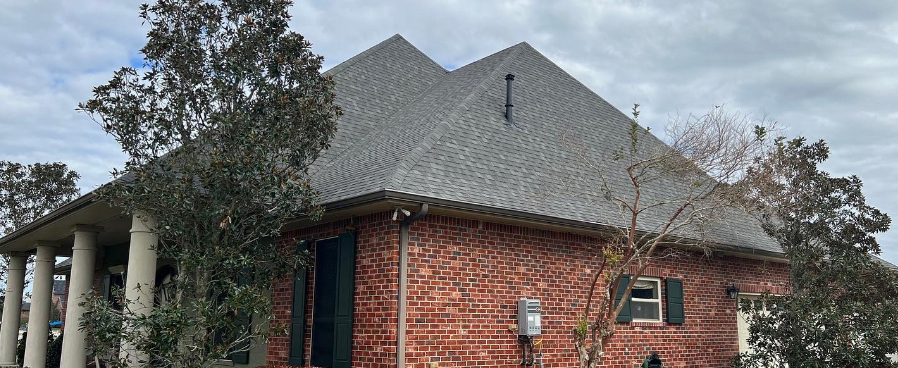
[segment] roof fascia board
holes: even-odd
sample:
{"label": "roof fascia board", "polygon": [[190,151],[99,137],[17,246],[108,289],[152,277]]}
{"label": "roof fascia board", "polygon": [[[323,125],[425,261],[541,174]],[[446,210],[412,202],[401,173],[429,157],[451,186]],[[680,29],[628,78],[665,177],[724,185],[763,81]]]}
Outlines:
{"label": "roof fascia board", "polygon": [[[426,203],[439,207],[454,210],[477,213],[485,215],[571,228],[589,232],[606,232],[615,229],[608,225],[572,220],[476,204],[434,198],[415,194],[389,190],[383,190],[324,204],[325,211],[339,211],[376,202],[385,201],[420,203]],[[91,192],[63,206],[47,215],[0,239],[0,247],[28,233],[86,207],[95,202],[96,195]],[[715,244],[711,247],[718,251],[746,256],[746,255],[784,262],[785,258],[783,254],[744,247],[722,244]]]}
{"label": "roof fascia board", "polygon": [[[397,191],[386,190],[330,203],[324,207],[327,212],[382,200],[397,202],[422,203],[427,203],[437,207],[498,217],[575,229],[595,234],[614,230],[613,226],[594,223],[565,219],[554,217],[469,203],[440,199]],[[781,262],[787,262],[784,254],[745,247],[723,244],[712,244],[711,247],[714,251],[746,257]]]}
{"label": "roof fascia board", "polygon": [[19,238],[24,235],[45,225],[51,223],[88,206],[95,202],[96,196],[95,192],[90,192],[82,196],[45,215],[0,239],[0,247]]}

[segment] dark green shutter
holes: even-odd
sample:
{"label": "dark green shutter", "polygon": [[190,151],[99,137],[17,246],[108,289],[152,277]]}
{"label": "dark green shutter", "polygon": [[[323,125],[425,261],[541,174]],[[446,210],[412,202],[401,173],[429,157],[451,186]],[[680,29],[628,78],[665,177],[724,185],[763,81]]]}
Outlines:
{"label": "dark green shutter", "polygon": [[[241,350],[233,352],[230,356],[233,363],[242,364],[249,364],[249,352],[250,344],[249,340],[245,340],[239,345],[234,347],[235,350]],[[241,312],[235,316],[235,336],[239,337],[242,331],[247,333],[251,333],[251,316],[245,313]]]}
{"label": "dark green shutter", "polygon": [[350,232],[340,234],[338,238],[317,242],[315,253],[315,281],[313,301],[312,340],[310,365],[318,367],[349,368],[351,364],[353,314],[354,310],[355,268],[355,235]]}
{"label": "dark green shutter", "polygon": [[667,300],[667,311],[668,323],[672,323],[681,324],[685,322],[683,284],[681,279],[666,278]]}
{"label": "dark green shutter", "polygon": [[[626,289],[631,280],[631,275],[622,275],[618,284],[617,293],[615,297],[615,308],[620,304]],[[630,299],[629,297],[624,301],[624,305],[620,313],[617,317],[617,322],[628,322],[632,321],[632,315],[631,310]]]}
{"label": "dark green shutter", "polygon": [[354,309],[355,271],[355,233],[347,232],[339,235],[339,263],[334,334],[334,368],[349,368],[351,364],[353,313]]}
{"label": "dark green shutter", "polygon": [[[290,340],[288,361],[288,365],[299,366],[304,366],[304,345],[306,313],[307,291],[307,268],[304,267],[297,270],[294,278],[292,307],[289,334],[290,332]],[[301,254],[308,249],[308,242],[304,240],[297,245],[297,254]]]}
{"label": "dark green shutter", "polygon": [[[235,327],[234,338],[239,338],[244,333],[251,334],[251,317],[249,314],[242,312],[238,312],[234,318],[234,323]],[[250,341],[247,340],[234,347],[234,350],[239,350],[230,354],[230,358],[233,363],[242,364],[249,364],[249,357]],[[247,270],[238,274],[237,283],[238,286],[245,286],[251,284],[251,275]]]}
{"label": "dark green shutter", "polygon": [[107,301],[111,301],[111,275],[108,274],[103,276],[102,285],[103,300]]}
{"label": "dark green shutter", "polygon": [[315,267],[313,305],[313,309],[310,365],[317,367],[333,367],[334,359],[334,348],[335,334],[334,334],[339,264],[339,244],[338,239],[330,239],[315,242]]}

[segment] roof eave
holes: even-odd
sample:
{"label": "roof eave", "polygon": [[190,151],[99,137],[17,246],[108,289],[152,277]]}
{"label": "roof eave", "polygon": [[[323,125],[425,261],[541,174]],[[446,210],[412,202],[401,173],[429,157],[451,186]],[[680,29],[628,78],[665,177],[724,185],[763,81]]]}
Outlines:
{"label": "roof eave", "polygon": [[[487,215],[577,229],[594,232],[613,230],[612,226],[589,222],[567,219],[521,211],[499,208],[478,204],[448,200],[393,190],[383,190],[324,204],[325,211],[337,211],[385,200],[425,203],[448,209],[482,214]],[[91,204],[96,200],[96,195],[93,191],[38,219],[0,239],[0,247],[13,241],[43,226],[73,213]],[[761,250],[749,247],[724,244],[716,244],[712,247],[717,251],[759,257],[772,260],[785,261],[785,256],[781,253]]]}
{"label": "roof eave", "polygon": [[13,241],[43,226],[73,213],[93,203],[96,198],[96,194],[92,191],[72,201],[26,225],[21,228],[16,230],[0,239],[0,247]]}
{"label": "roof eave", "polygon": [[[379,201],[386,200],[402,202],[427,203],[437,207],[461,211],[478,213],[486,215],[576,229],[588,232],[605,232],[616,229],[613,226],[590,222],[562,218],[521,211],[499,208],[478,204],[447,200],[427,196],[392,190],[384,190],[355,197],[332,202],[324,205],[326,211],[335,211]],[[715,244],[710,245],[713,250],[721,253],[738,255],[779,262],[788,262],[783,253],[763,250],[750,247],[726,244]]]}

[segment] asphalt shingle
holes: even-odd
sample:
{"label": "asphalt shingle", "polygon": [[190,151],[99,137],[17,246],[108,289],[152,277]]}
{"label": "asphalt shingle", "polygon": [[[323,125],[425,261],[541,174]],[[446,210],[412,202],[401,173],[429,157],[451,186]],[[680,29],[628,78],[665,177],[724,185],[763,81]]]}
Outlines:
{"label": "asphalt shingle", "polygon": [[[324,154],[313,170],[313,185],[322,192],[322,202],[328,203],[386,190],[594,224],[618,226],[624,224],[618,207],[599,196],[600,182],[562,141],[562,136],[572,138],[596,158],[610,157],[612,151],[628,143],[630,121],[628,117],[527,44],[521,43],[453,71],[446,71],[402,38],[396,35],[329,71],[336,81],[338,100],[346,114],[338,121],[339,132],[332,148]],[[754,218],[743,213],[734,213],[728,221],[716,223],[708,238],[711,242],[780,253],[780,247],[762,232]],[[509,73],[516,74],[514,103],[517,127],[509,126],[504,117],[505,91],[504,76]],[[627,179],[615,163],[605,160],[607,180],[624,192],[627,188]],[[657,199],[669,194],[676,181],[661,181],[645,189],[645,197]],[[650,230],[665,219],[666,213],[657,211],[646,215],[641,230]],[[663,145],[661,141],[650,135],[648,145]]]}

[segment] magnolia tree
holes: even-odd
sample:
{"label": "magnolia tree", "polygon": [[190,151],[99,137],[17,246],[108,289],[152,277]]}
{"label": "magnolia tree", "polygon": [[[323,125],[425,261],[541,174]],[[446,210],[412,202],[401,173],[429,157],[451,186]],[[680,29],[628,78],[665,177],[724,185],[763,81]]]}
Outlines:
{"label": "magnolia tree", "polygon": [[80,193],[77,184],[79,174],[71,170],[64,163],[53,163],[25,165],[7,161],[0,161],[0,236],[7,235],[77,197]]}
{"label": "magnolia tree", "polygon": [[763,148],[765,135],[775,125],[764,119],[754,119],[747,115],[729,112],[717,106],[705,115],[671,119],[666,129],[667,145],[638,125],[639,110],[635,104],[627,143],[606,155],[596,155],[574,138],[565,137],[565,144],[598,179],[602,199],[612,203],[618,208],[622,217],[594,252],[600,266],[592,272],[588,291],[574,336],[580,367],[591,368],[599,365],[616,330],[616,321],[626,304],[614,300],[628,300],[638,279],[648,267],[663,258],[674,256],[678,248],[704,248],[706,231],[712,223],[725,217],[733,208],[729,184],[739,180],[745,169]]}
{"label": "magnolia tree", "polygon": [[[25,165],[7,161],[0,161],[0,236],[4,236],[9,234],[68,202],[77,198],[80,193],[77,184],[79,174],[71,170],[64,163],[53,163]],[[8,262],[8,255],[4,254],[0,258],[0,279],[6,280]]]}
{"label": "magnolia tree", "polygon": [[791,294],[785,295],[763,295],[757,303],[742,302],[739,310],[748,317],[750,350],[735,359],[738,367],[880,367],[897,366],[887,355],[898,353],[898,272],[874,257],[881,252],[875,236],[888,230],[891,218],[866,202],[860,179],[856,176],[834,177],[818,167],[829,158],[829,149],[823,141],[809,143],[803,138],[788,140],[780,138],[764,156],[759,157],[739,184],[750,210],[760,218],[765,232],[779,243],[789,260]]}
{"label": "magnolia tree", "polygon": [[[293,219],[320,216],[316,192],[310,185],[308,169],[335,133],[340,110],[335,104],[332,78],[319,74],[323,58],[310,51],[310,42],[288,28],[290,1],[161,1],[141,7],[140,16],[150,27],[147,44],[140,50],[145,58],[143,69],[120,68],[109,82],[94,89],[94,97],[78,106],[119,142],[128,159],[123,171],[113,173],[118,179],[98,191],[101,198],[129,213],[156,220],[152,230],[159,236],[158,256],[176,263],[176,273],[167,280],[164,295],[148,316],[127,309],[127,299],[111,303],[97,297],[90,299],[80,327],[87,331],[94,354],[113,357],[107,364],[116,367],[136,358],[145,360],[137,363],[171,367],[205,367],[247,350],[283,328],[269,325],[272,304],[267,294],[273,280],[286,276],[304,263],[304,255],[286,251],[274,241],[284,224]],[[109,354],[119,342],[138,349],[134,356]]]}

